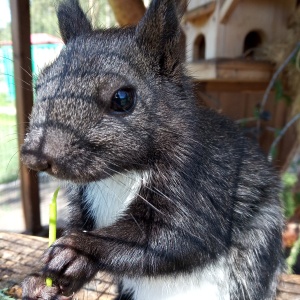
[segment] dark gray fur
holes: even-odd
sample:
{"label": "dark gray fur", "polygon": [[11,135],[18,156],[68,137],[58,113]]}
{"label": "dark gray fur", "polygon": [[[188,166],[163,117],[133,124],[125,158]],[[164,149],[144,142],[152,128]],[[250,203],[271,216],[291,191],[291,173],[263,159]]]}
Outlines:
{"label": "dark gray fur", "polygon": [[[64,0],[58,6],[59,25],[66,46],[57,59],[41,73],[36,85],[37,98],[31,116],[30,128],[22,148],[22,161],[32,169],[46,171],[57,178],[70,181],[70,218],[68,231],[45,254],[43,260],[45,264],[42,272],[28,277],[23,284],[23,299],[64,299],[61,293],[69,293],[77,290],[94,276],[97,271],[107,271],[114,275],[136,278],[147,276],[155,278],[162,275],[172,276],[187,274],[196,269],[202,269],[224,257],[229,271],[230,300],[274,300],[278,274],[282,271],[281,231],[283,222],[280,204],[278,199],[279,181],[273,169],[257,147],[245,137],[233,122],[197,104],[190,78],[186,76],[178,45],[180,34],[179,18],[181,14],[180,1],[164,0],[154,0],[142,21],[135,27],[120,29],[92,30],[91,25],[75,0]],[[149,180],[141,188],[137,197],[130,205],[123,216],[110,226],[97,229],[83,198],[89,182],[102,180],[116,173],[126,174],[131,171],[148,172]],[[134,88],[136,95],[136,104],[132,112],[125,114],[114,114],[110,107],[112,95],[119,89],[124,87]],[[43,284],[46,275],[55,279],[55,286],[49,289]],[[131,294],[120,295],[118,299],[131,299]]]}

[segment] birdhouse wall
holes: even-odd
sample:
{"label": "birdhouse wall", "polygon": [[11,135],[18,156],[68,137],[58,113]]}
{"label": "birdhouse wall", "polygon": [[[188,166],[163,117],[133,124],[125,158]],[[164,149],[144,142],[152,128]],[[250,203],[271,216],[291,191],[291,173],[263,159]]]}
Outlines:
{"label": "birdhouse wall", "polygon": [[198,9],[197,8],[202,6],[202,7],[206,5],[208,5],[212,2],[218,2],[221,0],[213,0],[215,1],[211,0],[191,0],[189,1],[188,2],[188,9],[189,11],[194,9]]}
{"label": "birdhouse wall", "polygon": [[261,44],[256,44],[254,41],[253,48],[266,44],[275,40],[282,39],[286,33],[289,17],[296,7],[295,0],[243,0],[245,1],[240,1],[228,18],[227,22],[221,23],[220,21],[217,27],[218,32],[215,47],[216,45],[216,58],[224,57],[227,58],[233,58],[242,57],[244,50],[245,37],[251,32],[255,32],[261,37]]}
{"label": "birdhouse wall", "polygon": [[[203,19],[195,24],[190,23],[186,23],[184,30],[186,34],[186,61],[189,62],[195,61],[201,59],[206,59],[215,58],[217,54],[217,46],[216,48],[217,40],[217,35],[218,31],[217,28],[218,26],[216,18],[211,17]],[[204,37],[205,45],[204,57],[199,58],[197,54],[197,47],[199,47],[199,43],[197,40],[202,37],[203,39]],[[216,15],[215,11],[212,15]]]}
{"label": "birdhouse wall", "polygon": [[[202,59],[229,58],[233,58],[242,57],[245,49],[245,40],[247,35],[252,32],[258,36],[259,42],[250,38],[250,43],[247,48],[251,47],[251,41],[253,44],[253,48],[263,45],[272,41],[282,39],[286,33],[286,29],[288,25],[288,20],[291,14],[295,11],[297,0],[219,0],[215,1],[195,0],[191,0],[188,7],[188,12],[199,13],[199,17],[194,17],[192,21],[188,20],[185,25],[185,31],[187,39],[186,56],[188,62],[196,61]],[[211,4],[215,4],[214,10],[208,14],[203,14],[204,8]],[[229,12],[224,9],[229,2],[236,3]],[[204,57],[198,55],[199,47],[203,52],[203,38],[205,42]]]}

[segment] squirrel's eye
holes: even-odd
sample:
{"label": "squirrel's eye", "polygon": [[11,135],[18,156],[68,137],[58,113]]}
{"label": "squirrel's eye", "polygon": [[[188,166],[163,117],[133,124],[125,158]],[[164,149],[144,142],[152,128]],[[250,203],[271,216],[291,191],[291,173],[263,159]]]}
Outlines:
{"label": "squirrel's eye", "polygon": [[114,113],[128,113],[134,108],[135,102],[135,93],[133,88],[122,88],[117,91],[114,94],[111,100],[111,111]]}

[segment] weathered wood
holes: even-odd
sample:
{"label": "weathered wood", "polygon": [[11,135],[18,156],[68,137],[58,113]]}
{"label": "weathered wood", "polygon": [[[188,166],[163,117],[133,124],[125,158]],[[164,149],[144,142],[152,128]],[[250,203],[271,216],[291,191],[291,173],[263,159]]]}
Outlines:
{"label": "weathered wood", "polygon": [[300,276],[298,275],[288,275],[284,274],[281,276],[281,280],[278,286],[278,293],[277,300],[299,300],[300,298]]}
{"label": "weathered wood", "polygon": [[[19,285],[26,275],[40,267],[40,257],[48,244],[48,239],[12,233],[8,233],[0,232],[0,289],[9,288],[15,299],[20,299],[21,294]],[[111,277],[103,273],[99,273],[94,280],[74,296],[74,299],[103,300],[113,300],[116,294],[116,287],[113,285]],[[280,279],[280,282],[278,286],[278,295],[276,300],[300,300],[300,275],[289,275],[283,274]]]}
{"label": "weathered wood", "polygon": [[[40,268],[40,258],[45,249],[48,247],[48,239],[37,237],[12,233],[8,233],[0,232],[0,290],[7,288],[11,291],[11,293],[16,299],[20,299],[21,295],[20,288],[20,284],[27,274],[32,273]],[[107,274],[99,273],[92,282],[88,284],[74,296],[74,299],[103,300],[110,300],[114,299],[115,293],[115,287],[112,282],[112,280]]]}
{"label": "weathered wood", "polygon": [[203,82],[202,84],[207,92],[240,92],[242,91],[243,93],[248,92],[259,92],[264,91],[267,87],[268,83],[266,82],[253,82],[250,84],[247,82],[227,82],[213,81],[209,81],[207,82]]}
{"label": "weathered wood", "polygon": [[108,1],[113,11],[116,19],[120,26],[136,25],[140,20],[144,14],[146,10],[146,9],[142,0],[110,0]]}
{"label": "weathered wood", "polygon": [[226,60],[222,59],[216,59],[212,60],[204,60],[196,63],[191,63],[187,64],[188,73],[197,80],[206,81],[211,81],[234,82],[249,82],[264,83],[269,82],[272,75],[273,69],[272,65],[270,63],[255,61],[251,61],[235,59]]}
{"label": "weathered wood", "polygon": [[225,1],[222,6],[220,14],[220,21],[221,23],[225,23],[236,6],[240,0],[225,0]]}
{"label": "weathered wood", "polygon": [[[254,131],[257,125],[256,121],[254,117],[257,106],[261,103],[267,82],[240,82],[240,83],[225,81],[215,81],[202,82],[197,83],[204,96],[199,95],[205,101],[206,105],[214,109],[228,117],[234,120],[240,120],[242,124],[248,128],[247,130],[254,138],[256,135]],[[281,130],[289,120],[291,107],[287,105],[284,101],[276,101],[273,91],[270,95],[265,107],[265,110],[270,113],[271,119],[268,121],[261,121],[261,129],[259,143],[264,152],[268,154],[271,145],[274,140],[276,134],[273,130]],[[282,138],[281,142],[277,145],[276,150],[277,154],[273,163],[279,171],[284,172],[297,144],[297,134],[296,127],[292,126]]]}
{"label": "weathered wood", "polygon": [[[30,43],[30,17],[29,0],[11,0],[12,26],[13,51],[14,63],[14,71],[16,91],[17,121],[18,119],[18,141],[19,147],[23,142],[29,121],[29,117],[33,103],[32,78],[32,73]],[[38,182],[38,178],[36,172],[30,171],[22,164],[20,168],[21,185],[22,199],[26,230],[31,233],[34,234],[38,233],[41,229]]]}
{"label": "weathered wood", "polygon": [[205,18],[206,17],[213,13],[216,7],[216,1],[210,1],[210,2],[203,4],[203,5],[196,8],[187,12],[184,17],[185,20],[191,22],[199,22],[199,19]]}

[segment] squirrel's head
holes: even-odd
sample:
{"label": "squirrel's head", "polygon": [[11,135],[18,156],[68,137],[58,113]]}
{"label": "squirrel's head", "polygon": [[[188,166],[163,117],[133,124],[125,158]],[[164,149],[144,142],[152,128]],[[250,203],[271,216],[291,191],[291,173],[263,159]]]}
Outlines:
{"label": "squirrel's head", "polygon": [[22,147],[22,161],[30,168],[41,171],[45,171],[59,178],[81,182],[86,182],[101,179],[121,171],[142,168],[154,161],[174,147],[180,131],[176,127],[185,127],[185,116],[188,112],[184,95],[185,78],[181,60],[182,54],[179,46],[180,34],[180,16],[183,9],[180,1],[162,0],[154,0],[138,25],[134,27],[103,30],[94,30],[76,0],[63,0],[57,9],[60,30],[65,46],[56,60],[42,71],[36,83],[36,98],[31,117],[30,127]]}

